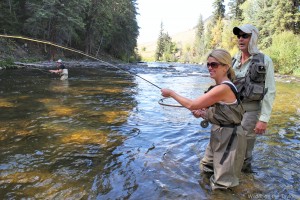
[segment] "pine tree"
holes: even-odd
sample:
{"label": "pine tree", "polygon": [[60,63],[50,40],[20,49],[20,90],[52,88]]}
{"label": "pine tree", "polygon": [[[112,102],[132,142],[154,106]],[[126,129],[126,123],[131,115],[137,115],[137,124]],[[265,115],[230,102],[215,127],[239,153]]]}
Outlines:
{"label": "pine tree", "polygon": [[161,22],[159,35],[157,41],[156,51],[155,54],[155,60],[159,61],[162,58],[164,49],[165,48],[164,45],[164,29],[163,22]]}
{"label": "pine tree", "polygon": [[241,5],[247,0],[230,0],[228,4],[229,6],[229,13],[230,19],[234,20],[238,20],[242,21],[243,20],[242,13],[242,8],[241,10],[240,5]]}
{"label": "pine tree", "polygon": [[273,27],[276,31],[276,33],[280,33],[284,31],[292,31],[297,34],[298,33],[299,35],[300,23],[300,18],[299,1],[295,0],[277,0],[274,2],[275,6],[273,13],[274,13],[274,17],[272,19],[273,24],[272,22]]}
{"label": "pine tree", "polygon": [[214,10],[213,14],[214,22],[217,22],[217,20],[222,19],[225,17],[225,9],[224,0],[214,0],[213,5]]}
{"label": "pine tree", "polygon": [[204,53],[204,23],[202,15],[200,15],[196,28],[196,32],[194,46],[194,50],[196,55],[194,56],[202,56]]}

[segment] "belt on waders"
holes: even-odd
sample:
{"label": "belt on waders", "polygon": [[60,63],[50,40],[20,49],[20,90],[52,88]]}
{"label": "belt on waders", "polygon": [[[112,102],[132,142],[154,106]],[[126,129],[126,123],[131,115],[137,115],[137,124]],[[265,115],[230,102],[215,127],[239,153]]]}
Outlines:
{"label": "belt on waders", "polygon": [[228,144],[224,153],[220,161],[221,166],[222,165],[228,156],[230,151],[231,146],[235,137],[237,134],[236,135],[237,127],[238,126],[241,124],[229,124],[227,125],[220,125],[220,127],[228,127],[233,128],[233,131],[229,140]]}

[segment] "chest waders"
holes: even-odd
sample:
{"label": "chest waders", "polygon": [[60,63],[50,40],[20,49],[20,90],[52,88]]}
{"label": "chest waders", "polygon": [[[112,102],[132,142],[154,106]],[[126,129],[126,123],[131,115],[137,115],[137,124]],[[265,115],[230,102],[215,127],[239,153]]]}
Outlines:
{"label": "chest waders", "polygon": [[[233,128],[233,130],[228,143],[225,150],[223,155],[220,161],[221,166],[222,165],[228,156],[230,152],[231,147],[234,140],[237,135],[237,127],[241,125],[240,123],[224,124],[217,123],[221,127]],[[239,94],[236,89],[233,85],[227,82],[225,82],[221,84],[225,84],[229,86],[235,95],[239,106],[240,104],[241,106],[242,107],[240,99]],[[200,125],[204,128],[206,128],[207,127],[209,123],[207,119],[201,121]],[[212,89],[215,86],[210,86],[206,92],[205,93]]]}
{"label": "chest waders", "polygon": [[[222,125],[219,126],[224,127],[228,127],[233,128],[233,131],[230,137],[228,144],[224,153],[220,161],[221,166],[222,165],[228,156],[233,142],[235,137],[236,137],[237,133],[236,134],[237,128],[237,126],[241,125],[240,124],[240,123],[238,124]],[[237,99],[239,105],[241,103],[240,100],[238,93],[232,84],[227,83],[223,83],[229,86],[234,93]]]}

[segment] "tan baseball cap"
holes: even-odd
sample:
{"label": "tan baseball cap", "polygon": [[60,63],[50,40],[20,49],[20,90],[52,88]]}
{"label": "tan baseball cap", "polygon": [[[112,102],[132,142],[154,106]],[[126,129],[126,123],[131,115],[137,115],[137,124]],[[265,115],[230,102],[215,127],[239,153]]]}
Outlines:
{"label": "tan baseball cap", "polygon": [[246,24],[236,27],[234,27],[233,30],[234,35],[238,35],[240,31],[241,31],[248,34],[252,34],[254,31],[258,36],[258,29],[254,26],[250,24]]}

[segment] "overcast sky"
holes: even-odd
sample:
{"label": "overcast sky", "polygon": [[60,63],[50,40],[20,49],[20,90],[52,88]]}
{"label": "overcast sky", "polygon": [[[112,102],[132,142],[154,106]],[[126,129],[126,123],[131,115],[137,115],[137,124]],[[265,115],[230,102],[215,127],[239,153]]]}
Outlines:
{"label": "overcast sky", "polygon": [[[191,29],[196,26],[201,13],[204,21],[208,17],[212,14],[213,10],[212,4],[214,0],[137,0],[138,6],[137,12],[140,14],[137,17],[138,24],[140,28],[139,31],[140,32],[138,40],[139,44],[147,42],[152,42],[157,40],[159,34],[161,21],[163,23],[165,32],[167,32],[171,35]],[[227,6],[229,0],[225,0],[225,5]]]}

